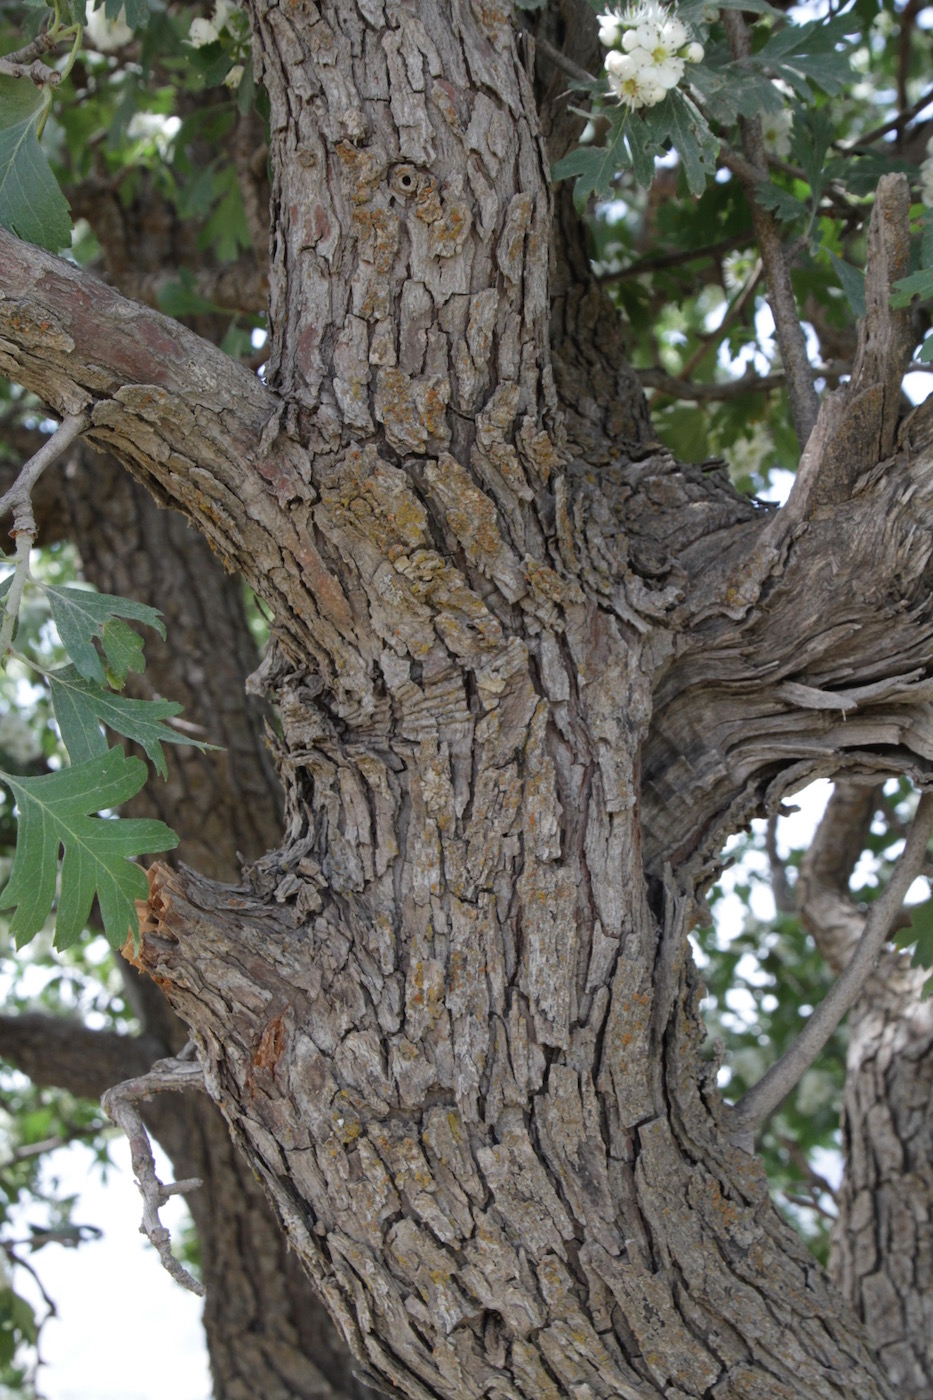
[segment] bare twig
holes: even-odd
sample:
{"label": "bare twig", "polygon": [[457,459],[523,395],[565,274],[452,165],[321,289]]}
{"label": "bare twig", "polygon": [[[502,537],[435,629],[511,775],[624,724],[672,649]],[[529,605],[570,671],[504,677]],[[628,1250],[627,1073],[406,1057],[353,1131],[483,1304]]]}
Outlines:
{"label": "bare twig", "polygon": [[25,464],[11,487],[0,499],[0,517],[12,510],[13,524],[10,532],[15,538],[16,544],[14,573],[11,585],[6,597],[0,634],[0,663],[6,656],[10,647],[24,589],[29,576],[29,559],[31,547],[37,533],[31,499],[32,489],[46,467],[59,457],[88,424],[87,416],[82,413],[66,416],[53,434]]}
{"label": "bare twig", "polygon": [[593,74],[574,61],[541,36],[536,35],[534,41],[535,49],[546,57],[556,67],[574,79],[587,84],[592,84],[597,81]]}
{"label": "bare twig", "polygon": [[846,142],[835,142],[834,147],[842,153],[847,154],[874,143],[893,130],[901,130],[921,112],[933,102],[933,87],[927,89],[914,103],[896,113],[894,117],[863,135]]}
{"label": "bare twig", "polygon": [[14,78],[28,78],[37,86],[57,86],[61,81],[62,75],[56,70],[49,67],[39,59],[35,59],[30,63],[19,63],[8,57],[0,57],[0,74]]}
{"label": "bare twig", "polygon": [[734,249],[749,246],[753,232],[749,229],[740,234],[721,239],[714,243],[694,248],[687,248],[643,257],[623,268],[600,274],[596,279],[600,284],[609,284],[626,280],[644,274],[706,259],[715,260]]}
{"label": "bare twig", "polygon": [[106,1113],[123,1131],[129,1140],[134,1175],[144,1203],[140,1232],[146,1235],[157,1251],[163,1266],[179,1284],[201,1297],[205,1288],[183,1266],[171,1252],[170,1232],[160,1221],[159,1210],[171,1196],[200,1187],[203,1183],[197,1177],[165,1185],[157,1177],[149,1138],[136,1105],[156,1093],[181,1091],[204,1087],[203,1073],[198,1062],[186,1059],[184,1050],[179,1057],[157,1061],[146,1075],[114,1086],[103,1095],[101,1102]]}
{"label": "bare twig", "polygon": [[88,420],[86,413],[66,415],[57,429],[36,453],[26,462],[13,485],[0,499],[0,517],[12,510],[13,516],[12,534],[25,533],[35,537],[36,529],[31,504],[31,491],[43,471],[65,451],[87,426]]}
{"label": "bare twig", "polygon": [[[789,263],[776,219],[757,198],[757,186],[767,179],[767,160],[764,148],[760,118],[740,120],[743,143],[743,158],[732,165],[742,182],[749,202],[759,250],[766,272],[771,310],[774,318],[777,339],[786,375],[792,416],[800,447],[804,447],[816,422],[819,403],[807,354],[805,335],[801,324],[791,281]],[[734,59],[741,61],[750,57],[751,43],[748,27],[739,11],[725,11],[723,17]]]}
{"label": "bare twig", "polygon": [[904,849],[885,889],[870,907],[862,935],[850,960],[789,1049],[733,1107],[730,1118],[733,1139],[740,1145],[750,1147],[751,1138],[791,1091],[828,1041],[846,1012],[855,1002],[901,909],[905,895],[922,868],[933,825],[933,792],[925,792],[921,796]]}
{"label": "bare twig", "polygon": [[668,375],[663,370],[656,368],[646,368],[635,371],[643,387],[655,389],[662,395],[677,399],[698,402],[727,400],[747,392],[764,391],[784,386],[787,378],[782,370],[765,376],[748,373],[737,379],[706,383],[698,383]]}

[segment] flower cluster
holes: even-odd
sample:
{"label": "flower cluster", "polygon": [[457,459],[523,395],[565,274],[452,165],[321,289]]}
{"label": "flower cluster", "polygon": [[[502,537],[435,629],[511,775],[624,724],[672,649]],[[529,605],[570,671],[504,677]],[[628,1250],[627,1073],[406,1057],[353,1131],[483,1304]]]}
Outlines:
{"label": "flower cluster", "polygon": [[216,0],[211,19],[195,18],[189,27],[188,42],[193,48],[201,48],[217,42],[222,43],[233,61],[223,81],[225,86],[234,90],[238,88],[245,71],[244,62],[235,60],[243,59],[248,48],[248,21],[237,0]]}
{"label": "flower cluster", "polygon": [[686,25],[657,0],[639,0],[628,11],[610,11],[599,16],[601,43],[611,50],[604,61],[610,87],[617,100],[633,109],[656,105],[682,80],[687,64],[701,62],[705,52],[701,43],[690,41]]}

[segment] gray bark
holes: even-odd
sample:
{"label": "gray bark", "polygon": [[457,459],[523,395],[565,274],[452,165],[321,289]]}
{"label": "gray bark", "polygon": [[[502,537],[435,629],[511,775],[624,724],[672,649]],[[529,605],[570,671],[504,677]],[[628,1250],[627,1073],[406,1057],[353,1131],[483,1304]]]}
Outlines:
{"label": "gray bark", "polygon": [[[929,525],[933,457],[923,414],[899,448],[882,404],[869,458],[843,482],[812,455],[791,508],[767,513],[735,497],[724,478],[675,463],[652,439],[599,294],[568,269],[567,207],[553,218],[526,48],[494,7],[373,1],[293,7],[252,0],[256,68],[270,96],[273,187],[271,386],[264,387],[184,331],[36,252],[0,237],[0,366],[60,411],[91,410],[90,436],[186,513],[274,609],[276,636],[261,678],[280,710],[286,838],[239,889],[155,866],[139,956],[194,1034],[209,1088],[344,1337],[378,1384],[410,1396],[879,1397],[895,1393],[857,1318],[773,1209],[759,1164],[736,1146],[700,1044],[699,985],[686,944],[696,894],[715,868],[722,837],[819,772],[929,774],[928,668],[933,657]],[[824,441],[839,445],[846,415],[824,423]]]}

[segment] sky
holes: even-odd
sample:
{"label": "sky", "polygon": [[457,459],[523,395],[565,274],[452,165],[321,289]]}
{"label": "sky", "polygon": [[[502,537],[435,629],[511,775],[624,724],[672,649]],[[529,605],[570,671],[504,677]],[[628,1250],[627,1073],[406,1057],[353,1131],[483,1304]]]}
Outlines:
{"label": "sky", "polygon": [[[162,1268],[155,1251],[139,1233],[142,1202],[132,1177],[128,1143],[121,1137],[113,1139],[111,1155],[116,1165],[102,1183],[100,1169],[89,1150],[78,1144],[50,1155],[48,1170],[81,1197],[74,1211],[74,1222],[98,1226],[105,1235],[73,1249],[51,1244],[29,1258],[60,1313],[42,1331],[42,1366],[37,1387],[44,1400],[210,1400],[211,1388],[201,1322],[202,1301],[176,1284]],[[185,1207],[174,1197],[162,1211],[162,1221],[172,1229],[183,1219]],[[158,1175],[162,1181],[172,1181],[171,1167],[156,1149]],[[24,1272],[18,1270],[16,1286],[33,1300]]]}

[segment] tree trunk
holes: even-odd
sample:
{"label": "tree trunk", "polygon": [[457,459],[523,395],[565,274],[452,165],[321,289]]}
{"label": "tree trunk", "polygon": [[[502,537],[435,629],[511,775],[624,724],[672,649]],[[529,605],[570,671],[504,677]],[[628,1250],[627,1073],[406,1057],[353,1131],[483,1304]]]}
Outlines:
{"label": "tree trunk", "polygon": [[732,1134],[702,1047],[698,983],[686,942],[696,893],[711,876],[725,835],[819,772],[903,772],[930,781],[926,668],[933,659],[929,529],[933,459],[922,415],[897,454],[891,424],[826,480],[811,455],[786,509],[768,512],[736,497],[724,477],[676,464],[651,438],[599,294],[568,265],[566,207],[553,219],[526,47],[495,7],[367,0],[288,7],[251,0],[256,69],[269,94],[273,193],[271,385],[264,387],[182,328],[99,288],[90,312],[84,275],[2,237],[0,365],[58,409],[89,407],[92,442],[111,444],[134,473],[181,506],[274,609],[276,635],[261,676],[282,717],[277,757],[286,800],[285,842],[239,889],[155,866],[138,952],[194,1035],[209,1088],[339,1328],[378,1384],[413,1397],[884,1397],[895,1393],[856,1316],[771,1206],[762,1170]]}

